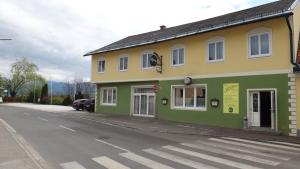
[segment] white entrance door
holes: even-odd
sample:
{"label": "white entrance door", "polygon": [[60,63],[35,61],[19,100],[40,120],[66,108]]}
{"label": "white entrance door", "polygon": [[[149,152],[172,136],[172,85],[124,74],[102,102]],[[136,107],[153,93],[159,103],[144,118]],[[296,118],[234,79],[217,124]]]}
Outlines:
{"label": "white entrance door", "polygon": [[251,104],[250,103],[251,118],[251,126],[260,127],[260,93],[258,92],[251,92],[250,94],[251,100],[250,98]]}
{"label": "white entrance door", "polygon": [[134,88],[133,93],[133,115],[138,116],[150,117],[154,117],[155,115],[155,94],[153,90],[153,88]]}

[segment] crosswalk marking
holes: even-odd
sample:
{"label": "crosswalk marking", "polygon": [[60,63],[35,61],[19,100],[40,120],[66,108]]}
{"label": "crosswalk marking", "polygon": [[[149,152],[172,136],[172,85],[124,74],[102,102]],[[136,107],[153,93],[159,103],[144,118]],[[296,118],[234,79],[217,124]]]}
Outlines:
{"label": "crosswalk marking", "polygon": [[74,162],[63,163],[59,165],[64,169],[87,169],[81,165],[77,162],[73,161]]}
{"label": "crosswalk marking", "polygon": [[178,152],[192,156],[206,160],[212,161],[215,162],[229,166],[242,169],[260,169],[260,168],[253,166],[237,162],[221,158],[213,156],[200,153],[188,150],[187,150],[180,148],[172,146],[164,146],[164,148],[174,151]]}
{"label": "crosswalk marking", "polygon": [[300,147],[300,144],[290,143],[286,142],[274,141],[269,141],[267,142],[273,143],[287,145],[289,146]]}
{"label": "crosswalk marking", "polygon": [[190,167],[198,169],[218,169],[215,167],[207,165],[197,162],[187,159],[174,155],[160,151],[152,149],[146,149],[142,151],[144,151],[151,154],[159,157],[164,158],[168,160],[173,161],[180,164],[185,165],[189,167]]}
{"label": "crosswalk marking", "polygon": [[272,147],[284,149],[298,151],[300,151],[300,148],[290,147],[287,146],[274,144],[261,142],[257,141],[248,140],[236,138],[227,137],[222,137],[222,138],[231,140],[235,141],[239,141],[242,142],[255,144],[260,145]]}
{"label": "crosswalk marking", "polygon": [[184,143],[181,144],[188,147],[195,148],[201,150],[207,151],[223,155],[230,156],[232,157],[241,159],[246,160],[263,164],[268,165],[275,166],[280,164],[280,162],[273,161],[264,159],[251,156],[239,153],[235,153],[218,149],[212,147],[208,147],[204,145]]}
{"label": "crosswalk marking", "polygon": [[264,147],[259,146],[255,145],[252,145],[244,143],[237,142],[221,139],[214,138],[210,138],[207,140],[218,142],[234,145],[250,148],[256,149],[259,150],[274,152],[293,155],[298,155],[298,153],[287,151],[276,149]]}
{"label": "crosswalk marking", "polygon": [[222,145],[213,143],[209,143],[201,141],[201,144],[208,145],[206,146],[211,146],[217,148],[219,148],[227,150],[236,151],[238,152],[251,154],[256,155],[267,157],[279,160],[283,160],[286,161],[290,159],[290,158],[278,155],[275,155],[261,152],[253,150],[247,149],[236,147],[235,147],[228,145]]}
{"label": "crosswalk marking", "polygon": [[127,167],[122,164],[111,159],[105,156],[101,156],[103,157],[99,157],[93,158],[94,161],[103,166],[107,168],[108,169],[131,169]]}
{"label": "crosswalk marking", "polygon": [[136,162],[141,164],[147,167],[154,169],[175,169],[173,168],[168,166],[157,162],[144,157],[138,155],[131,152],[125,152],[127,153],[122,153],[120,154],[121,156]]}

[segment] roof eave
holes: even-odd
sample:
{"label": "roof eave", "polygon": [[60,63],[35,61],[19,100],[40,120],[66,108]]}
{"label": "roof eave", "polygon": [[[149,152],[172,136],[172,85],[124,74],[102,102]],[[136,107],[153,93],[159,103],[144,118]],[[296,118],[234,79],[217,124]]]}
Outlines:
{"label": "roof eave", "polygon": [[207,32],[214,31],[231,27],[247,24],[264,20],[267,20],[282,17],[293,15],[293,9],[290,8],[290,9],[284,12],[276,14],[265,16],[258,18],[245,20],[241,22],[238,22],[221,26],[215,27],[211,29],[201,30],[174,36],[168,38],[160,39],[152,41],[141,43],[134,45],[130,45],[123,47],[115,48],[107,50],[103,50],[93,51],[86,54],[83,56],[91,56],[91,55],[103,53],[108,52],[124,49],[135,47],[152,44],[156,43],[170,40],[180,38],[194,35]]}

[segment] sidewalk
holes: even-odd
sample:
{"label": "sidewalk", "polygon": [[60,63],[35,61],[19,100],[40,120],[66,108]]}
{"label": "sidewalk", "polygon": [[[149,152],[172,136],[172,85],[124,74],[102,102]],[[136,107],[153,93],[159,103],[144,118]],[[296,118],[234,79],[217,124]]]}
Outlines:
{"label": "sidewalk", "polygon": [[120,126],[137,130],[143,131],[173,134],[196,135],[200,136],[215,137],[232,137],[264,141],[278,141],[295,143],[300,144],[300,140],[299,137],[295,137],[285,136],[278,133],[266,132],[262,131],[258,131],[239,129],[225,128],[221,127],[193,124],[175,122],[153,119],[149,119],[145,118],[124,116],[108,114],[96,113],[92,113],[84,115],[95,120],[104,120],[113,124]]}
{"label": "sidewalk", "polygon": [[1,119],[0,120],[0,169],[45,169],[39,163],[43,160],[39,159],[34,159],[33,156],[38,158],[37,154],[30,150],[29,151],[28,145],[24,145],[26,144],[25,140],[21,137],[17,135],[13,128],[6,124],[6,122]]}

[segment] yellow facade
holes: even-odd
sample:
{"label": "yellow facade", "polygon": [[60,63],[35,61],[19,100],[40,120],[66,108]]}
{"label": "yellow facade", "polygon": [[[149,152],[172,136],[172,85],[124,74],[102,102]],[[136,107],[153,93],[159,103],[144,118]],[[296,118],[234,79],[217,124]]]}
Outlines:
{"label": "yellow facade", "polygon": [[295,47],[294,50],[296,55],[297,53],[297,49],[298,45],[297,45],[299,40],[300,26],[300,19],[299,21],[300,15],[300,8],[298,7],[297,7],[294,12],[293,19],[294,17],[293,21],[294,25],[294,40]]}
{"label": "yellow facade", "polygon": [[297,109],[296,107],[297,113],[297,129],[300,130],[300,100],[299,102],[300,98],[300,77],[299,75],[296,79],[296,91],[297,95],[296,93],[297,103]]}
{"label": "yellow facade", "polygon": [[[289,42],[288,29],[284,18],[271,19],[273,20],[264,21],[211,32],[196,35],[172,40],[149,45],[119,50],[95,55],[92,58],[92,82],[104,82],[136,81],[183,77],[190,76],[214,75],[219,74],[262,71],[285,70],[291,70],[291,65],[289,61]],[[272,56],[253,59],[248,59],[248,36],[249,32],[258,28],[268,28],[272,30]],[[224,48],[225,46],[225,62],[209,63],[207,60],[208,40],[215,37],[221,37],[225,39]],[[163,74],[161,75],[154,70],[153,69],[143,70],[141,64],[141,58],[144,51],[154,51],[163,56]],[[185,49],[185,63],[183,66],[175,67],[171,67],[171,48],[177,45],[182,45]],[[128,71],[124,72],[120,72],[118,69],[118,62],[119,56],[127,55],[129,57],[128,64]],[[105,73],[97,73],[97,61],[101,58],[105,58],[106,62],[106,68]]]}

